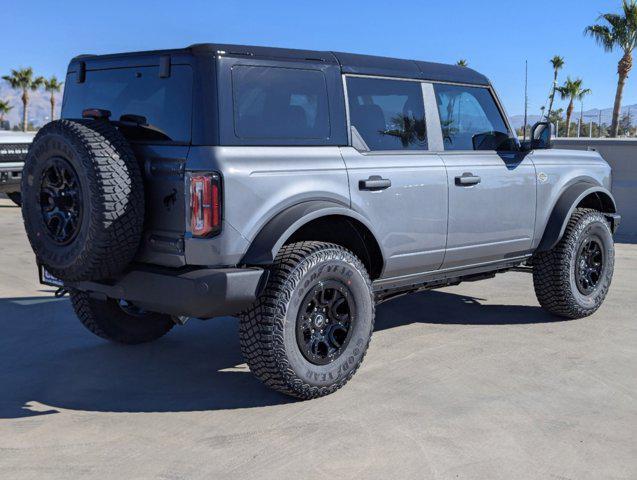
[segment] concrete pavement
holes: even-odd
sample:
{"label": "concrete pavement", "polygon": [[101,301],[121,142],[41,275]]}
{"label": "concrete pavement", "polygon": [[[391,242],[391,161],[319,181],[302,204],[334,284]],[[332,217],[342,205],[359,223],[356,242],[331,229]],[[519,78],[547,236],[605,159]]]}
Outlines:
{"label": "concrete pavement", "polygon": [[338,478],[343,479],[636,479],[637,470],[637,245],[617,245],[616,275],[606,303],[592,318],[561,322],[541,311],[534,296],[530,274],[508,272],[493,279],[396,299],[378,307],[376,331],[363,366],[349,384],[332,396],[300,403],[268,390],[252,377],[241,358],[234,318],[190,322],[154,344],[131,347],[110,344],[90,334],[75,318],[67,299],[54,299],[49,288],[38,286],[33,258],[22,228],[18,209],[0,199],[0,478],[252,479]]}

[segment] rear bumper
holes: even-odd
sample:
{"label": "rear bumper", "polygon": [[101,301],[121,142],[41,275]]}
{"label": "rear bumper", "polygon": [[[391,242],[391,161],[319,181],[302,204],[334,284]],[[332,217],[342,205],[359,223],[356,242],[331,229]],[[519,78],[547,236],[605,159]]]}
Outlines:
{"label": "rear bumper", "polygon": [[248,307],[256,300],[267,279],[266,271],[259,268],[222,268],[218,269],[199,269],[187,272],[150,271],[139,269],[130,270],[117,280],[106,282],[81,282],[73,283],[65,282],[65,286],[88,292],[98,298],[125,299],[146,310],[175,315],[180,315],[199,318],[207,318],[236,314]]}

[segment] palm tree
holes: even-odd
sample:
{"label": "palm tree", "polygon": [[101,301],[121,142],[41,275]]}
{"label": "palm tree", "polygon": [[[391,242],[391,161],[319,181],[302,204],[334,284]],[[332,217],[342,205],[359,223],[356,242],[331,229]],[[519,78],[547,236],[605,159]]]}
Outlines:
{"label": "palm tree", "polygon": [[547,118],[549,118],[551,114],[554,101],[555,93],[557,87],[557,83],[558,73],[560,69],[562,69],[565,63],[564,58],[556,55],[550,61],[553,67],[554,74],[553,85],[551,91],[548,111]]}
{"label": "palm tree", "polygon": [[16,70],[12,70],[10,75],[1,77],[8,82],[13,89],[20,90],[22,91],[23,114],[23,131],[27,132],[27,116],[29,97],[29,90],[34,91],[42,85],[45,80],[41,77],[34,77],[33,71],[31,67]]}
{"label": "palm tree", "polygon": [[468,61],[465,59],[459,59],[456,64],[457,66],[466,67],[468,66]]}
{"label": "palm tree", "polygon": [[12,105],[11,107],[8,101],[6,101],[0,100],[0,126],[4,120],[4,116],[9,113],[9,111],[13,109]]}
{"label": "palm tree", "polygon": [[59,82],[55,75],[50,78],[44,80],[44,89],[50,94],[51,114],[50,118],[52,122],[54,120],[55,98],[55,93],[60,92],[63,82]]}
{"label": "palm tree", "polygon": [[566,113],[566,126],[567,124],[566,137],[570,136],[570,122],[573,111],[575,99],[576,100],[582,101],[585,96],[591,93],[591,89],[582,89],[582,79],[577,79],[573,80],[569,76],[564,84],[556,89],[560,94],[562,100],[569,99],[569,102]]}
{"label": "palm tree", "polygon": [[632,51],[637,47],[637,0],[622,0],[622,14],[607,13],[600,16],[598,20],[602,20],[605,24],[597,24],[586,27],[584,34],[589,35],[595,39],[597,43],[603,47],[605,51],[610,52],[618,46],[624,53],[617,66],[618,80],[612,118],[610,137],[617,137],[619,118],[624,86],[629,73],[632,67]]}

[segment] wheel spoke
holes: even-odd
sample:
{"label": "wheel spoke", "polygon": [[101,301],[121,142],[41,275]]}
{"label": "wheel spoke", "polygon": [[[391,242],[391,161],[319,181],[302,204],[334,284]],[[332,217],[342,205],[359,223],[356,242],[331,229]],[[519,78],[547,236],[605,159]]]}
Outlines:
{"label": "wheel spoke", "polygon": [[81,195],[79,179],[74,169],[66,160],[59,158],[49,159],[50,165],[43,170],[40,183],[40,207],[43,220],[46,226],[46,230],[51,239],[57,243],[63,245],[74,239],[80,226],[81,206],[79,200]]}
{"label": "wheel spoke", "polygon": [[340,309],[347,306],[347,300],[345,297],[341,296],[333,305],[331,309],[331,313],[334,319],[340,322],[347,320],[349,316],[349,312],[346,307],[343,311],[339,312],[339,308]]}

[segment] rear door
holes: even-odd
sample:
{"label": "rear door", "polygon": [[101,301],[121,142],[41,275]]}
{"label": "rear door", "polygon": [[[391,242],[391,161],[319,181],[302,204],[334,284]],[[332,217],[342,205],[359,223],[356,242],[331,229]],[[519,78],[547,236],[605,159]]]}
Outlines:
{"label": "rear door", "polygon": [[68,74],[62,114],[63,118],[82,118],[83,109],[96,108],[111,111],[110,120],[116,123],[131,145],[142,168],[146,201],[146,215],[143,242],[137,260],[171,266],[180,266],[185,263],[184,248],[185,215],[184,194],[184,170],[191,140],[193,73],[190,65],[172,64],[169,75],[161,73],[159,65],[149,65],[147,60],[146,65],[111,68],[87,68],[84,81],[78,81],[73,72]]}
{"label": "rear door", "polygon": [[447,168],[449,191],[449,217],[446,253],[443,269],[475,264],[493,262],[526,254],[530,250],[534,228],[536,201],[536,177],[533,162],[526,156],[517,151],[516,144],[490,89],[483,87],[443,84],[435,84],[434,88],[443,134],[444,151],[440,153]]}
{"label": "rear door", "polygon": [[443,261],[447,226],[447,179],[443,161],[434,151],[438,149],[432,143],[440,134],[430,135],[432,126],[425,115],[424,96],[432,87],[417,81],[349,75],[345,77],[352,146],[341,149],[348,170],[352,207],[368,218],[374,226],[385,255],[384,277],[407,276],[439,268]]}

